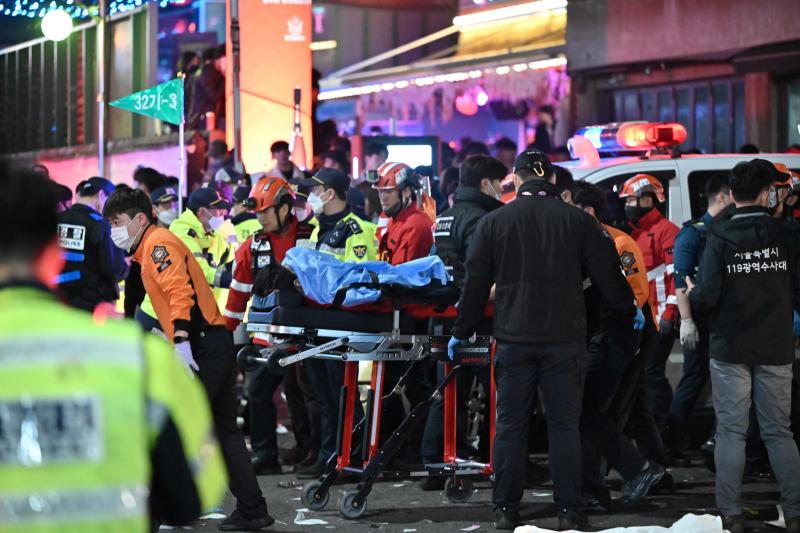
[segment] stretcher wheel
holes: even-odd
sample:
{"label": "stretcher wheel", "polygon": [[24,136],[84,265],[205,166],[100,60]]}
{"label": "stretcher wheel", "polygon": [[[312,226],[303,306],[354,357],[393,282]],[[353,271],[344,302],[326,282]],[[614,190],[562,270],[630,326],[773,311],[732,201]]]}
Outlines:
{"label": "stretcher wheel", "polygon": [[251,360],[255,357],[260,357],[260,349],[253,345],[247,345],[240,349],[236,356],[236,362],[239,369],[243,372],[250,372],[258,368],[259,364]]}
{"label": "stretcher wheel", "polygon": [[358,519],[365,513],[367,505],[366,499],[360,506],[354,506],[354,501],[357,495],[358,491],[354,489],[343,492],[338,501],[339,512],[345,519]]}
{"label": "stretcher wheel", "polygon": [[281,376],[285,375],[286,371],[286,367],[280,365],[280,360],[290,355],[290,353],[285,350],[281,349],[274,349],[269,352],[267,365],[269,370],[272,374],[277,376]]}
{"label": "stretcher wheel", "polygon": [[473,483],[471,479],[455,476],[457,477],[448,478],[445,483],[445,494],[450,501],[454,503],[463,503],[469,500],[473,493]]}
{"label": "stretcher wheel", "polygon": [[330,494],[328,490],[321,491],[322,483],[319,481],[312,481],[304,486],[301,496],[304,504],[312,511],[318,511],[324,509],[329,502]]}

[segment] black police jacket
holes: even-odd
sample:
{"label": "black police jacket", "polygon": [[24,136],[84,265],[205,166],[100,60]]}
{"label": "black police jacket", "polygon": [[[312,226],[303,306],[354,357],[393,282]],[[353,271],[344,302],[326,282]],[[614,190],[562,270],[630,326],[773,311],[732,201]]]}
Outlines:
{"label": "black police jacket", "polygon": [[480,220],[487,214],[505,204],[483,193],[478,188],[461,186],[456,191],[453,206],[440,214],[437,218],[434,235],[437,255],[442,259],[453,278],[454,283],[460,287],[463,283],[464,277],[464,265],[472,236]]}
{"label": "black police jacket", "polygon": [[67,303],[75,307],[91,310],[100,302],[114,302],[118,296],[117,282],[125,278],[128,270],[123,251],[115,246],[110,237],[110,224],[92,208],[82,204],[75,204],[66,211],[58,215],[58,230],[59,244],[65,251],[66,264],[58,279],[58,290]]}
{"label": "black police jacket", "polygon": [[519,343],[542,342],[548,343],[585,342],[587,333],[586,314],[583,290],[585,276],[598,289],[609,310],[623,321],[632,322],[635,312],[633,293],[622,272],[618,256],[601,231],[595,219],[583,211],[562,202],[551,184],[538,180],[531,180],[520,187],[515,201],[486,215],[479,224],[470,244],[466,264],[466,276],[461,296],[459,315],[452,334],[461,340],[470,337],[481,317],[492,283],[496,284],[494,335],[498,340]]}
{"label": "black police jacket", "polygon": [[772,218],[766,208],[754,206],[734,209],[726,212],[724,218],[711,226],[697,276],[696,286],[689,294],[694,313],[707,314],[709,323],[709,353],[712,358],[729,363],[746,364],[779,365],[790,364],[794,360],[793,311],[800,305],[800,271],[797,263],[800,246],[796,222]]}

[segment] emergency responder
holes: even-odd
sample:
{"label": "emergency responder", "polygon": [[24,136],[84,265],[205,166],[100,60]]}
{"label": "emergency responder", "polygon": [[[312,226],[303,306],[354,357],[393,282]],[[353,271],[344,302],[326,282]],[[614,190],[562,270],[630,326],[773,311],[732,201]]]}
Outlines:
{"label": "emergency responder", "polygon": [[58,290],[64,300],[71,306],[92,312],[100,302],[115,303],[119,296],[118,283],[126,277],[128,269],[123,252],[115,247],[110,237],[110,227],[101,214],[106,199],[114,192],[114,185],[109,181],[99,176],[80,182],[76,189],[76,202],[67,210],[59,214],[58,221],[59,245],[64,249],[66,262],[63,271],[58,277]]}
{"label": "emergency responder", "polygon": [[[434,234],[437,255],[442,259],[456,287],[460,290],[464,280],[464,264],[475,229],[485,215],[504,205],[499,199],[502,194],[501,182],[508,173],[506,166],[494,157],[479,154],[468,157],[462,164],[460,169],[459,186],[455,193],[453,206],[437,216]],[[441,462],[444,438],[444,399],[438,397],[430,407],[422,444],[422,457],[425,464]],[[458,376],[459,404],[466,405],[470,385],[475,377],[489,390],[488,369],[477,367],[463,367]],[[458,409],[458,443],[463,449],[466,445],[466,409]],[[422,482],[423,488],[442,490],[444,478],[427,477]],[[486,320],[481,333],[491,334],[491,320]],[[488,434],[479,440],[483,451],[488,450]],[[444,378],[440,368],[439,379]]]}
{"label": "emergency responder", "polygon": [[698,314],[708,314],[710,335],[710,369],[714,406],[717,418],[715,459],[716,469],[716,500],[725,528],[734,533],[744,532],[741,486],[745,460],[745,436],[748,430],[750,405],[754,403],[760,430],[781,491],[781,503],[788,532],[800,533],[800,456],[791,431],[789,418],[794,347],[792,321],[793,309],[800,309],[800,267],[800,245],[795,224],[771,218],[768,207],[778,173],[767,161],[757,159],[736,164],[730,175],[730,186],[735,208],[728,211],[712,226],[700,264],[695,288],[690,277],[686,279],[692,310]]}
{"label": "emergency responder", "polygon": [[792,172],[783,163],[773,163],[776,173],[776,180],[773,185],[775,190],[774,201],[771,198],[769,208],[774,209],[774,216],[778,218],[793,218],[793,206],[786,204],[793,192],[793,179]]}
{"label": "emergency responder", "polygon": [[[297,221],[293,214],[294,196],[290,186],[283,178],[269,177],[258,181],[251,192],[248,207],[254,210],[263,229],[247,238],[235,253],[233,277],[224,313],[225,323],[229,331],[235,331],[244,319],[247,304],[251,297],[255,281],[263,271],[281,263],[289,249],[295,246],[309,245],[313,227],[307,223]],[[291,463],[297,463],[309,458],[308,464],[316,464],[318,450],[313,449],[312,425],[303,394],[298,384],[300,365],[292,365],[283,378],[270,372],[267,366],[262,366],[248,373],[248,390],[251,428],[251,444],[254,466],[258,475],[276,475],[282,473],[279,461],[276,430],[277,422],[277,411],[273,401],[274,393],[282,379],[293,428],[297,450]],[[270,345],[267,337],[256,334],[254,341],[258,345]]]}
{"label": "emergency responder", "polygon": [[601,292],[613,314],[622,322],[631,323],[635,314],[634,297],[619,267],[619,259],[607,242],[597,224],[589,215],[562,202],[556,195],[553,165],[544,153],[527,150],[517,157],[514,167],[514,179],[518,194],[516,201],[485,216],[474,233],[467,255],[465,280],[450,348],[467,343],[482,318],[492,284],[496,284],[494,336],[497,340],[495,375],[497,390],[497,417],[493,456],[493,466],[496,478],[493,491],[496,528],[512,530],[517,523],[527,463],[528,429],[535,391],[541,384],[547,420],[551,471],[554,482],[554,498],[559,510],[559,530],[587,527],[588,521],[581,511],[581,454],[579,428],[582,388],[586,362],[586,320],[583,299],[584,272]]}
{"label": "emergency responder", "polygon": [[178,196],[175,188],[167,185],[154,190],[150,195],[151,201],[154,207],[158,226],[168,229],[173,221],[178,218],[178,208],[177,204]]}
{"label": "emergency responder", "polygon": [[145,335],[129,321],[99,320],[61,305],[48,288],[64,263],[57,241],[57,191],[49,180],[33,172],[14,171],[0,167],[0,221],[7,230],[0,238],[0,350],[0,439],[3,443],[0,466],[0,529],[10,533],[78,531],[143,533],[155,530],[162,521],[178,525],[190,523],[204,509],[217,504],[224,496],[225,473],[218,447],[211,431],[211,418],[206,398],[199,384],[190,379],[168,345],[156,337]]}
{"label": "emergency responder", "polygon": [[699,396],[705,387],[709,373],[708,342],[709,342],[707,324],[702,317],[694,317],[686,291],[685,276],[695,277],[713,219],[731,203],[730,191],[727,174],[714,174],[706,184],[705,194],[708,204],[707,211],[699,218],[685,223],[675,239],[674,255],[676,295],[681,318],[680,336],[684,357],[682,378],[675,389],[668,416],[665,438],[670,456],[674,459],[681,459],[684,439],[686,434],[685,425]]}
{"label": "emergency responder", "polygon": [[[351,211],[347,201],[350,179],[344,172],[330,168],[322,168],[311,178],[303,180],[301,184],[312,188],[307,201],[316,216],[311,222],[315,227],[310,240],[317,250],[330,254],[342,261],[373,261],[377,259],[377,248],[375,240],[375,225],[360,218]],[[311,358],[306,366],[311,386],[321,409],[321,419],[319,460],[314,464],[296,472],[299,479],[312,479],[322,475],[325,463],[335,453],[339,424],[339,406],[340,390],[344,382],[345,366],[337,362]],[[360,402],[355,402],[354,419],[359,421],[363,416],[363,409]],[[360,437],[355,437],[353,442],[360,443]]]}
{"label": "emergency responder", "polygon": [[426,256],[430,253],[433,243],[432,221],[417,205],[417,195],[422,186],[420,178],[409,166],[403,163],[387,162],[378,169],[376,173],[371,173],[368,177],[371,181],[374,189],[378,191],[383,213],[390,219],[385,232],[380,239],[379,248],[379,258],[393,265],[397,265]]}
{"label": "emergency responder", "polygon": [[665,374],[666,362],[673,346],[678,318],[677,300],[675,294],[673,256],[674,240],[680,228],[664,217],[658,207],[666,201],[664,187],[656,177],[645,174],[637,174],[625,181],[619,196],[625,200],[625,213],[633,229],[632,234],[644,255],[650,288],[650,299],[652,314],[658,329],[658,338],[645,332],[642,342],[642,352],[647,358],[646,385],[655,421],[660,428],[665,425],[667,413],[672,399],[672,390]]}
{"label": "emergency responder", "polygon": [[154,225],[152,203],[142,191],[125,188],[116,191],[105,204],[104,215],[112,224],[112,238],[117,246],[131,254],[133,260],[141,265],[143,282],[166,338],[173,342],[176,356],[180,358],[189,371],[195,371],[204,386],[211,405],[216,433],[227,468],[231,491],[237,500],[236,509],[219,527],[224,531],[258,530],[270,526],[275,520],[267,513],[267,506],[257,482],[243,437],[237,426],[236,370],[231,337],[224,327],[224,322],[201,268],[186,244],[172,232]]}
{"label": "emergency responder", "polygon": [[261,225],[258,221],[255,213],[250,209],[246,205],[250,194],[251,188],[247,186],[238,186],[233,193],[233,205],[230,212],[231,216],[230,220],[234,227],[236,234],[236,239],[239,246],[249,237],[262,229]]}
{"label": "emergency responder", "polygon": [[[609,408],[617,394],[626,394],[632,388],[641,387],[641,381],[628,377],[627,371],[635,362],[641,339],[641,331],[646,323],[642,308],[648,306],[649,286],[644,268],[644,256],[635,241],[627,234],[600,222],[607,206],[605,193],[598,186],[584,182],[575,182],[571,188],[569,198],[572,203],[592,215],[608,238],[608,244],[614,246],[627,280],[634,294],[637,314],[633,325],[615,323],[605,310],[605,304],[593,285],[587,282],[584,293],[587,301],[589,362],[585,383],[580,425],[583,456],[583,489],[589,500],[596,499],[597,505],[606,510],[611,509],[611,498],[601,470],[601,459],[605,458],[609,467],[616,469],[624,480],[623,499],[627,504],[643,499],[665,474],[664,468],[654,462],[649,462],[624,434],[609,414]],[[589,309],[596,310],[593,318]]]}

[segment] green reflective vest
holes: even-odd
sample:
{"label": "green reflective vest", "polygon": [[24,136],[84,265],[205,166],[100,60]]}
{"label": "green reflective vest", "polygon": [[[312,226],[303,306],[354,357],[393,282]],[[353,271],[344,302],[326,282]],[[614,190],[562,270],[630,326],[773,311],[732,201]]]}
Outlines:
{"label": "green reflective vest", "polygon": [[377,259],[376,225],[363,220],[354,214],[350,213],[337,223],[331,231],[319,243],[319,227],[316,219],[312,219],[310,223],[315,226],[310,239],[317,250],[334,256],[341,261],[372,261]]}
{"label": "green reflective vest", "polygon": [[225,490],[226,476],[220,452],[216,444],[206,396],[199,382],[190,378],[167,343],[151,335],[144,335],[133,322],[113,320],[97,323],[90,314],[64,307],[43,289],[18,287],[0,290],[0,532],[148,532],[150,527],[147,502],[151,451],[165,423],[171,418],[180,435],[185,455],[189,460],[202,506],[207,509],[220,502]]}

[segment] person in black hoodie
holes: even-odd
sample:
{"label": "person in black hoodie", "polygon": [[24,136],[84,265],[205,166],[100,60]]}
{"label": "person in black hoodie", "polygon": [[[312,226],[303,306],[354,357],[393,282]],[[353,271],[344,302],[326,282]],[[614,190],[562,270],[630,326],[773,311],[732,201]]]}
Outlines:
{"label": "person in black hoodie", "polygon": [[781,503],[789,533],[800,533],[800,456],[790,428],[792,365],[794,359],[793,310],[800,308],[800,242],[795,222],[772,218],[768,206],[774,193],[775,170],[772,164],[765,160],[756,159],[737,164],[731,173],[730,186],[736,208],[728,211],[712,226],[699,268],[696,285],[687,277],[690,301],[694,311],[708,316],[710,336],[709,353],[714,406],[717,417],[717,435],[715,452],[717,505],[723,517],[723,526],[733,533],[744,531],[741,491],[750,405],[754,402],[761,434],[781,490]]}
{"label": "person in black hoodie", "polygon": [[483,316],[492,285],[496,285],[494,335],[497,341],[495,367],[497,417],[493,456],[493,466],[496,478],[493,493],[495,525],[498,529],[513,529],[517,522],[527,463],[528,428],[537,386],[542,388],[548,428],[551,474],[554,481],[554,498],[559,511],[559,530],[583,528],[589,523],[581,511],[581,451],[579,429],[582,389],[587,359],[586,346],[587,324],[583,293],[584,279],[588,276],[606,301],[608,312],[631,324],[635,315],[634,296],[620,268],[619,258],[591,215],[565,204],[556,194],[554,168],[547,156],[539,151],[525,151],[517,157],[514,167],[514,182],[518,193],[515,201],[484,216],[473,235],[467,254],[466,273],[457,318],[449,345],[451,357],[455,346],[469,342]]}
{"label": "person in black hoodie", "polygon": [[[460,289],[464,280],[464,264],[473,235],[478,224],[485,215],[504,205],[499,199],[503,191],[501,182],[507,174],[507,169],[501,161],[493,157],[479,154],[470,156],[461,164],[459,186],[455,193],[453,206],[440,214],[436,220],[434,235],[436,253],[443,261],[452,279],[453,285]],[[444,401],[441,397],[431,405],[426,423],[422,445],[423,463],[441,462],[443,453]],[[476,377],[488,391],[489,377],[488,368],[472,367],[463,367],[458,377],[459,406],[467,404],[470,384]],[[466,409],[458,409],[458,445],[463,449],[466,444]],[[445,478],[424,478],[420,484],[426,489],[442,490]],[[479,439],[481,451],[488,451],[488,434]],[[486,334],[490,333],[490,323],[486,323]],[[440,369],[440,379],[444,376]]]}

